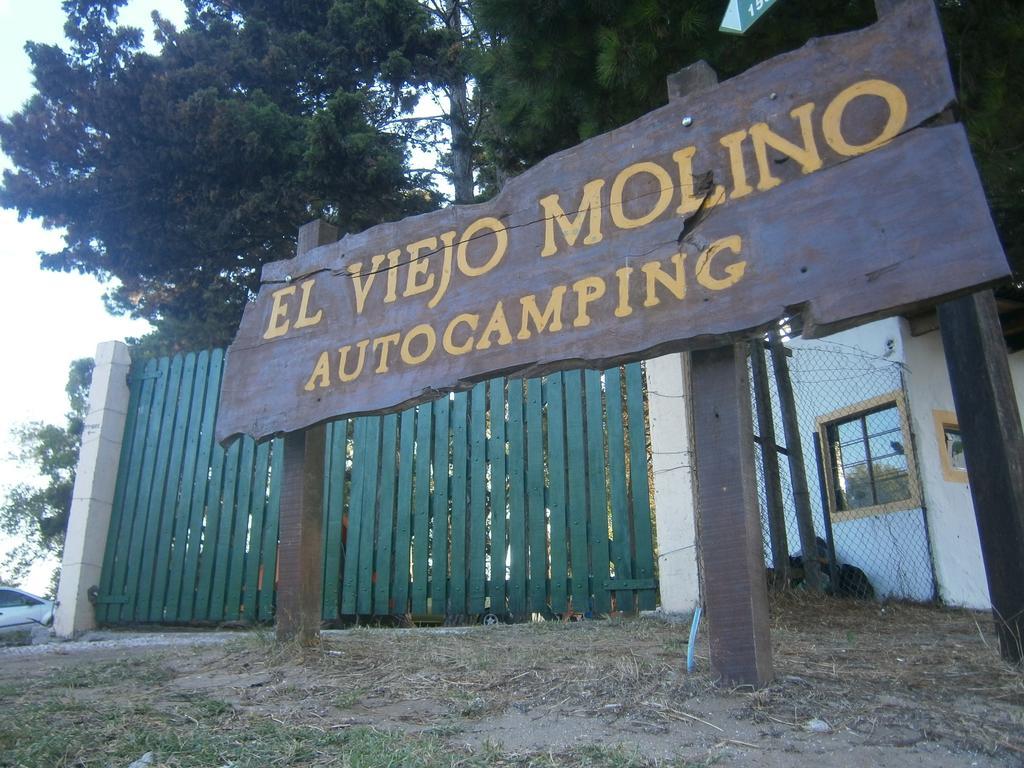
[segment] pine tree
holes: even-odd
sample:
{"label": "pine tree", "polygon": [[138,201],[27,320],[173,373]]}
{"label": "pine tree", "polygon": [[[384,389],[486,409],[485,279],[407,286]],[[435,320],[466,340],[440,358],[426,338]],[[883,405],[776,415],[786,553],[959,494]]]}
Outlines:
{"label": "pine tree", "polygon": [[117,10],[124,0],[67,0],[69,50],[29,44],[38,91],[19,113],[0,123],[0,143],[16,167],[4,174],[0,205],[67,231],[64,250],[42,256],[43,267],[117,278],[122,285],[109,295],[110,309],[150,320],[159,330],[158,349],[226,344],[232,337],[244,305],[258,285],[260,265],[292,255],[297,227],[313,217],[329,217],[345,232],[436,207],[437,197],[428,181],[406,171],[406,137],[396,121],[414,99],[419,63],[434,56],[440,38],[414,0],[314,0],[286,4],[248,0],[188,0],[188,22],[181,31],[157,17],[162,50],[157,56],[141,52],[141,32],[117,26]]}
{"label": "pine tree", "polygon": [[20,426],[14,432],[20,451],[19,459],[24,466],[31,467],[41,478],[41,484],[19,483],[8,490],[5,501],[0,507],[0,529],[20,543],[0,561],[0,583],[18,583],[35,563],[48,555],[59,557],[62,551],[71,503],[79,450],[88,404],[88,396],[94,364],[93,358],[75,360],[70,366],[66,389],[70,406],[64,426],[35,422]]}

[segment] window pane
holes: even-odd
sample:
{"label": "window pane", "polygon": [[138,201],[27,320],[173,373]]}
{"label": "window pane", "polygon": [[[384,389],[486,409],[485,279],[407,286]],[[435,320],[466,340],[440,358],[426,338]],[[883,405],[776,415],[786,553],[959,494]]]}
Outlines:
{"label": "window pane", "polygon": [[875,504],[873,491],[866,463],[861,463],[845,470],[845,479],[843,497],[845,510],[871,506]]}
{"label": "window pane", "polygon": [[852,468],[852,467],[867,461],[867,456],[863,440],[857,440],[859,441],[841,444],[839,448],[839,460],[844,467]]}
{"label": "window pane", "polygon": [[892,467],[882,466],[876,476],[875,485],[877,497],[877,503],[884,504],[907,499],[911,497],[908,472],[903,470]]}
{"label": "window pane", "polygon": [[25,599],[18,593],[6,590],[0,590],[0,608],[6,608],[19,607],[25,605],[26,603]]}
{"label": "window pane", "polygon": [[882,410],[865,415],[865,419],[869,435],[878,435],[885,432],[901,429],[901,425],[897,406],[893,405]]}
{"label": "window pane", "polygon": [[899,430],[876,436],[871,437],[869,441],[872,460],[875,461],[882,460],[886,460],[890,457],[901,457],[905,452],[902,434]]}
{"label": "window pane", "polygon": [[966,470],[966,464],[961,437],[960,430],[954,427],[944,427],[945,447],[951,468],[961,470]]}
{"label": "window pane", "polygon": [[863,437],[863,430],[860,418],[858,417],[852,420],[839,423],[835,425],[835,429],[838,440],[843,444],[862,441]]}
{"label": "window pane", "polygon": [[832,451],[832,472],[836,482],[837,502],[839,510],[851,510],[897,502],[911,498],[908,464],[900,414],[894,403],[879,410],[847,418],[829,425],[828,434]]}

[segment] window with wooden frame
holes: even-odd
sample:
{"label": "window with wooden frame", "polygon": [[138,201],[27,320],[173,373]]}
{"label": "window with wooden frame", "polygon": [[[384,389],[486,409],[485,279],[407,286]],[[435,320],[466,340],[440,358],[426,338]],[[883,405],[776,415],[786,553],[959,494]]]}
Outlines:
{"label": "window with wooden frame", "polygon": [[835,521],[849,520],[920,507],[920,496],[903,393],[897,391],[849,406],[821,417],[817,421],[822,447],[831,518]]}
{"label": "window with wooden frame", "polygon": [[968,477],[961,435],[956,414],[950,411],[933,410],[933,416],[940,453],[941,462],[944,479],[949,482],[968,483]]}

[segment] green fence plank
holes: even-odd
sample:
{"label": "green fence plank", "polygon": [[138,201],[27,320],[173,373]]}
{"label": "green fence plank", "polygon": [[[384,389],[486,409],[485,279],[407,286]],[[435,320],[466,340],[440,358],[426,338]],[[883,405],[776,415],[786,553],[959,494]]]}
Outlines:
{"label": "green fence plank", "polygon": [[507,398],[508,408],[508,424],[507,428],[508,444],[509,510],[508,534],[510,551],[508,592],[510,612],[518,617],[528,612],[526,589],[526,581],[528,573],[526,535],[526,495],[523,380],[515,379],[508,382]]}
{"label": "green fence plank", "polygon": [[322,614],[324,619],[336,619],[339,615],[340,604],[339,599],[342,570],[344,519],[348,500],[345,493],[349,420],[340,420],[328,425],[327,454],[325,458],[325,480],[327,488],[324,498],[323,557],[323,599]]}
{"label": "green fence plank", "polygon": [[233,517],[233,525],[228,554],[228,577],[224,613],[224,619],[235,622],[241,618],[242,602],[242,588],[244,577],[246,553],[249,535],[252,487],[256,445],[252,438],[245,435],[242,439],[242,446],[238,474],[237,492]]}
{"label": "green fence plank", "polygon": [[396,476],[398,471],[397,442],[398,414],[388,414],[381,418],[381,455],[379,463],[381,470],[379,489],[378,522],[374,557],[376,576],[373,599],[373,614],[378,615],[389,615],[394,612],[391,603],[392,581],[394,570],[394,528]]}
{"label": "green fence plank", "polygon": [[392,591],[393,613],[403,615],[409,612],[409,595],[412,529],[412,504],[416,408],[409,408],[402,412],[400,420],[399,455],[397,490],[393,584]]}
{"label": "green fence plank", "polygon": [[507,502],[505,383],[503,379],[492,379],[487,383],[489,400],[490,426],[491,430],[488,448],[488,459],[491,473],[489,514],[491,523],[489,555],[490,559],[490,611],[499,615],[505,614],[508,609],[506,604]]}
{"label": "green fence plank", "polygon": [[170,359],[164,358],[157,362],[157,377],[154,381],[152,412],[144,440],[142,465],[136,501],[130,509],[133,515],[124,581],[124,593],[128,599],[121,605],[120,621],[133,621],[136,617],[136,608],[140,598],[138,592],[139,580],[143,567],[142,554],[145,544],[156,464],[156,457],[159,451],[161,430],[163,426],[164,405],[169,377]]}
{"label": "green fence plank", "polygon": [[264,523],[261,566],[259,584],[259,600],[258,617],[260,621],[270,621],[274,614],[274,598],[276,590],[280,500],[283,472],[283,438],[275,438],[271,444],[271,471],[266,514]]}
{"label": "green fence plank", "polygon": [[178,398],[182,378],[183,360],[181,355],[171,357],[160,424],[160,436],[152,470],[153,474],[147,504],[139,509],[145,509],[146,527],[140,554],[140,560],[133,617],[135,621],[147,621],[149,616],[150,602],[154,589],[155,564],[160,546],[163,523],[164,502],[169,481],[169,462],[173,445],[173,434],[179,429]]}
{"label": "green fence plank", "polygon": [[[213,445],[209,482],[206,489],[202,535],[197,578],[195,604],[192,619],[202,621],[209,621],[211,614],[211,593],[216,562],[216,551],[222,513],[224,486],[223,482],[228,455],[228,451],[219,445]],[[237,446],[237,439],[231,445]]]}
{"label": "green fence plank", "polygon": [[[125,510],[126,506],[125,501],[130,470],[133,462],[136,433],[140,421],[146,418],[140,414],[140,398],[143,387],[142,379],[135,374],[136,366],[132,366],[128,377],[129,397],[123,441],[119,461],[111,516],[101,572],[100,585],[100,594],[107,596],[112,595],[112,587],[119,542],[122,540],[122,529],[128,516]],[[96,606],[97,621],[102,624],[106,623],[111,619],[109,604],[101,603]]]}
{"label": "green fence plank", "polygon": [[[566,610],[570,600],[575,610],[610,610],[610,580],[618,607],[654,607],[657,589],[624,590],[622,584],[655,585],[642,370],[639,364],[625,368],[625,390],[618,369],[602,374],[570,372],[524,383],[493,380],[464,393],[394,415],[353,421],[355,472],[348,464],[349,426],[329,427],[329,458],[325,465],[324,617],[345,611],[346,589],[352,613],[479,613],[487,609],[521,616],[531,610]],[[247,440],[232,445],[227,454],[213,441],[223,350],[149,362],[142,374],[132,372],[131,402],[100,586],[104,599],[96,611],[101,621],[176,621],[272,618],[276,577],[280,482],[279,441],[258,446]],[[609,579],[609,559],[614,561],[615,580]],[[339,594],[337,575],[345,575]]]}
{"label": "green fence plank", "polygon": [[358,513],[361,518],[360,533],[358,540],[358,563],[357,612],[361,614],[372,614],[373,610],[374,547],[377,511],[379,499],[380,451],[382,418],[378,416],[367,417],[366,445],[359,471],[367,476]]}
{"label": "green fence plank", "polygon": [[[626,452],[621,389],[622,385],[621,370],[616,367],[605,371],[608,451],[608,467],[610,480],[612,531],[611,552],[615,570],[614,579],[632,579],[634,575],[629,519],[629,507],[626,472]],[[619,590],[614,593],[617,610],[631,612],[635,611],[633,591]]]}
{"label": "green fence plank", "polygon": [[145,610],[145,620],[149,622],[163,621],[170,577],[169,567],[174,539],[176,517],[178,513],[181,488],[182,465],[185,457],[185,440],[192,414],[191,410],[196,362],[196,354],[190,353],[184,357],[178,379],[177,396],[173,400],[175,415],[165,480],[163,484],[162,507],[158,532],[155,544],[154,566],[148,604]]}
{"label": "green fence plank", "polygon": [[429,575],[429,542],[432,423],[433,407],[432,403],[423,403],[417,407],[416,426],[414,484],[413,497],[413,550],[412,613],[427,614],[428,606],[427,602]]}
{"label": "green fence plank", "polygon": [[163,506],[168,477],[169,461],[178,413],[178,398],[183,366],[182,356],[178,355],[171,358],[167,376],[167,385],[163,397],[159,439],[152,469],[152,478],[148,496],[148,503],[139,508],[145,510],[146,522],[139,558],[138,580],[135,592],[133,620],[141,622],[147,620],[149,615],[150,599],[153,591],[155,563],[160,542]]}
{"label": "green fence plank", "polygon": [[589,563],[586,450],[583,410],[583,396],[582,377],[580,371],[568,371],[563,376],[565,393],[567,448],[567,474],[568,495],[567,504],[569,531],[573,610],[584,613],[592,610]]}
{"label": "green fence plank", "polygon": [[245,562],[245,574],[243,588],[243,619],[250,622],[257,621],[257,603],[260,573],[263,555],[262,548],[264,523],[266,514],[270,450],[270,441],[263,441],[256,449],[250,510],[251,528]]}
{"label": "green fence plank", "polygon": [[605,613],[611,610],[610,594],[604,589],[609,577],[608,510],[606,483],[604,432],[605,427],[602,403],[602,376],[600,372],[589,370],[584,373],[586,400],[587,465],[591,571],[594,608],[598,612]]}
{"label": "green fence plank", "polygon": [[224,619],[227,588],[229,580],[230,552],[239,481],[239,463],[245,440],[239,436],[228,447],[224,465],[224,476],[222,490],[222,497],[214,556],[208,619],[219,622]]}
{"label": "green fence plank", "polygon": [[452,462],[451,500],[450,572],[448,606],[448,612],[457,615],[467,613],[467,598],[466,582],[468,566],[467,555],[467,505],[468,434],[467,430],[468,398],[465,392],[454,393],[451,410]]}
{"label": "green fence plank", "polygon": [[[222,467],[223,451],[215,442],[214,430],[219,401],[220,382],[222,374],[224,353],[220,348],[210,355],[210,363],[206,381],[201,432],[190,505],[189,531],[183,572],[180,603],[176,616],[178,621],[190,621],[194,619],[199,586],[199,565],[204,545],[203,541],[210,487],[214,482],[213,467],[218,462]],[[215,460],[216,455],[220,455],[219,461]]]}
{"label": "green fence plank", "polygon": [[529,580],[530,608],[534,611],[543,611],[548,607],[547,584],[548,569],[544,471],[544,447],[542,417],[542,383],[540,378],[527,379],[526,413],[528,530],[529,550]]}
{"label": "green fence plank", "polygon": [[164,604],[163,617],[165,621],[178,621],[181,588],[187,550],[193,486],[195,482],[195,466],[203,423],[203,411],[210,358],[209,350],[203,350],[196,355],[188,409],[189,415],[181,468],[181,476],[178,499],[174,517],[173,543],[168,567],[167,597]]}
{"label": "green fence plank", "polygon": [[434,402],[432,474],[434,482],[431,510],[431,614],[445,614],[447,609],[448,541],[450,474],[449,476],[450,400],[445,396]]}
{"label": "green fence plank", "polygon": [[568,550],[566,516],[566,476],[565,413],[563,395],[563,378],[560,372],[547,377],[544,386],[546,406],[548,477],[549,484],[548,503],[550,518],[550,583],[550,605],[553,610],[560,613],[568,609],[567,581],[568,575]]}
{"label": "green fence plank", "polygon": [[481,613],[485,610],[487,483],[487,385],[479,382],[471,391],[470,448],[470,488],[469,531],[468,612],[475,614]]}
{"label": "green fence plank", "polygon": [[357,611],[359,549],[360,534],[363,518],[361,511],[366,480],[364,457],[368,424],[368,417],[360,417],[354,420],[352,471],[352,477],[347,516],[347,528],[344,535],[345,546],[343,567],[341,613],[347,615],[354,615]]}
{"label": "green fence plank", "polygon": [[[654,579],[654,545],[651,519],[650,490],[648,474],[647,433],[647,422],[644,405],[644,375],[641,362],[625,365],[626,379],[627,413],[629,425],[631,512],[635,557],[635,575],[639,580]],[[651,588],[637,592],[638,610],[653,610],[657,603],[657,592]]]}
{"label": "green fence plank", "polygon": [[[114,556],[109,589],[104,593],[106,597],[118,599],[119,603],[110,604],[107,609],[108,621],[119,624],[129,597],[126,582],[133,531],[139,522],[140,492],[143,482],[143,470],[147,448],[147,440],[152,422],[159,423],[159,411],[154,412],[153,403],[157,382],[161,375],[158,368],[158,361],[154,359],[147,362],[141,372],[133,367],[132,377],[141,383],[138,417],[132,443],[132,452],[126,486],[121,523],[117,536],[118,543]],[[124,613],[124,621],[130,620],[130,613]]]}

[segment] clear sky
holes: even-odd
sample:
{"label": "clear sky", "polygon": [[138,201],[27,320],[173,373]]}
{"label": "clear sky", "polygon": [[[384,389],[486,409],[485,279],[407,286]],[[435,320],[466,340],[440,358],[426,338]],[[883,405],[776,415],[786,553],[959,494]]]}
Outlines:
{"label": "clear sky", "polygon": [[[105,288],[92,277],[40,271],[38,252],[60,248],[60,232],[46,230],[35,220],[18,221],[15,212],[0,209],[0,264],[5,295],[0,310],[0,338],[3,363],[0,372],[0,496],[14,483],[33,480],[35,476],[10,458],[16,447],[9,434],[15,425],[36,420],[61,423],[68,406],[64,390],[69,365],[74,359],[93,356],[98,342],[141,335],[149,328],[146,323],[107,315],[101,299]],[[0,116],[9,117],[33,94],[33,82],[24,46],[27,41],[62,43],[64,18],[60,0],[0,0]],[[143,28],[151,45],[152,10],[180,25],[185,17],[180,0],[131,0],[120,15],[120,23]],[[23,586],[38,592],[47,586],[50,566],[37,569]],[[0,169],[11,168],[10,160],[0,153]],[[0,554],[10,546],[10,542],[0,539]]]}

